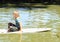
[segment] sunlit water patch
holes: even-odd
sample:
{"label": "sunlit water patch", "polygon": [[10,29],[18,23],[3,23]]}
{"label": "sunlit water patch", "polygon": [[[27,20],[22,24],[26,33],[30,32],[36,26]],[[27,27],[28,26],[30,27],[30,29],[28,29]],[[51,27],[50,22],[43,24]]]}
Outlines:
{"label": "sunlit water patch", "polygon": [[[53,25],[55,21],[59,21],[60,17],[59,17],[57,12],[56,11],[52,11],[45,9],[41,9],[37,8],[36,10],[36,8],[32,8],[32,10],[30,10],[26,8],[27,9],[23,8],[17,8],[17,9],[19,12],[21,19],[22,19],[23,27],[46,27],[48,26],[53,27],[49,25]],[[3,13],[5,12],[0,12],[0,23],[4,23],[5,22],[6,23],[10,22],[14,23],[13,17],[12,14],[13,16],[13,11],[12,10],[14,9],[10,9],[10,11]],[[51,23],[48,25],[46,24]],[[43,10],[43,11],[42,12],[42,10]],[[40,13],[40,11],[41,11],[41,12]],[[5,21],[4,22],[4,20],[5,20]],[[33,25],[35,26],[32,26]],[[44,25],[45,25],[46,26],[44,26]]]}

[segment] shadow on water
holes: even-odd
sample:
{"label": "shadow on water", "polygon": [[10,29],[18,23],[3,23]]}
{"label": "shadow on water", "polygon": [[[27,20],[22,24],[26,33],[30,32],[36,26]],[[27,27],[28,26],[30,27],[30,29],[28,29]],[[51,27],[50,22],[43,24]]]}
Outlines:
{"label": "shadow on water", "polygon": [[6,3],[8,4],[2,4],[0,7],[1,8],[48,8],[48,5],[46,5],[39,3],[26,3],[14,4],[10,4]]}

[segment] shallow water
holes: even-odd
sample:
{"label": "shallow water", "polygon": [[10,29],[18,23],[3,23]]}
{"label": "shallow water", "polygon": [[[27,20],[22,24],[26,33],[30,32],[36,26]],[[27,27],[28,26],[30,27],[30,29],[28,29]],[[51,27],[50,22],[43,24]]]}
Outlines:
{"label": "shallow water", "polygon": [[[14,10],[18,10],[21,17],[22,23],[23,23],[23,28],[44,28],[45,26],[46,28],[52,28],[52,30],[47,32],[31,33],[30,34],[20,34],[19,36],[17,36],[18,34],[11,34],[9,35],[8,34],[3,36],[2,35],[0,35],[1,38],[0,38],[0,42],[5,42],[8,41],[8,42],[59,42],[60,41],[60,11],[59,11],[60,9],[58,9],[60,6],[55,6],[54,4],[53,6],[49,6],[49,8],[32,8],[32,10],[29,10],[28,8],[9,8],[7,9],[7,8],[1,8],[1,10],[0,10],[0,27],[2,29],[2,28],[6,28],[7,29],[8,26],[7,26],[9,22],[16,23],[14,22],[13,16],[12,16],[13,14],[12,14]],[[19,41],[19,38],[20,38],[20,41]],[[22,35],[21,37],[20,35]],[[7,39],[6,37],[8,37]],[[10,38],[13,37],[13,38]],[[14,35],[16,35],[14,36]],[[17,38],[15,39],[15,38]],[[9,40],[9,39],[11,39]],[[12,35],[12,36],[11,36]],[[15,37],[16,36],[16,37]],[[5,38],[6,38],[6,39]],[[17,39],[18,38],[18,39]],[[13,39],[13,40],[12,39]]]}

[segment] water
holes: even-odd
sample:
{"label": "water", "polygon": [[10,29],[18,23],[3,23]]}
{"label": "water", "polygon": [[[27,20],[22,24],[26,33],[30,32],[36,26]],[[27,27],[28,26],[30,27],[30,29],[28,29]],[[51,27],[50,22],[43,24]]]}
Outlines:
{"label": "water", "polygon": [[[19,36],[17,36],[18,34],[9,34],[9,35],[7,34],[7,35],[3,35],[4,36],[0,35],[0,42],[7,42],[8,41],[8,42],[59,42],[60,41],[60,14],[59,13],[60,13],[60,11],[59,11],[60,9],[58,9],[59,8],[59,6],[54,6],[54,5],[49,7],[49,8],[42,8],[42,9],[41,8],[32,8],[32,10],[29,10],[28,8],[9,8],[7,9],[7,8],[1,8],[1,10],[0,10],[0,27],[2,29],[2,28],[6,28],[6,30],[9,22],[15,23],[14,19],[13,19],[13,16],[12,16],[13,15],[13,12],[14,10],[18,10],[19,14],[20,14],[22,21],[23,24],[23,28],[44,28],[45,26],[46,28],[52,28],[52,30],[50,32],[30,33],[30,34],[21,34]],[[11,38],[12,36],[13,38]],[[4,38],[4,37],[6,37]],[[5,39],[5,38],[7,38]],[[17,38],[19,38],[17,39]],[[9,39],[11,39],[9,40]],[[19,41],[19,40],[21,40]],[[16,38],[16,39],[15,38]],[[13,39],[13,40],[12,40]]]}

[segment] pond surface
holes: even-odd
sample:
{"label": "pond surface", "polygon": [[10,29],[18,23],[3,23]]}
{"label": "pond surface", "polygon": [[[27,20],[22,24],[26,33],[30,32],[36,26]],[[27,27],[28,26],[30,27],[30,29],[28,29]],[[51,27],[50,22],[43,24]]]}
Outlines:
{"label": "pond surface", "polygon": [[[7,34],[7,35],[5,34],[2,36],[2,35],[0,35],[1,38],[0,38],[0,42],[6,42],[7,40],[8,42],[12,42],[13,41],[13,42],[59,42],[60,41],[60,9],[59,8],[60,6],[53,5],[49,6],[49,8],[33,8],[31,10],[27,8],[0,8],[0,27],[2,30],[4,28],[7,29],[8,25],[9,22],[11,22],[15,24],[15,22],[13,18],[13,12],[14,10],[18,10],[19,11],[19,15],[20,15],[23,24],[23,28],[52,28],[53,30],[49,31],[49,32],[40,32],[40,33],[33,33],[33,34],[31,33],[30,34],[28,33],[28,34],[21,34],[22,36],[19,35],[18,34],[11,34],[9,35]],[[18,40],[14,38],[16,36],[16,38],[18,38]],[[19,41],[19,38],[18,37],[22,37],[20,38],[20,41]],[[13,38],[11,38],[12,36]],[[12,40],[12,39],[14,39]],[[16,40],[14,41],[14,40]],[[18,36],[17,35],[18,35]],[[7,38],[6,37],[7,37]],[[6,39],[5,38],[6,38]],[[10,40],[9,40],[10,39]]]}

